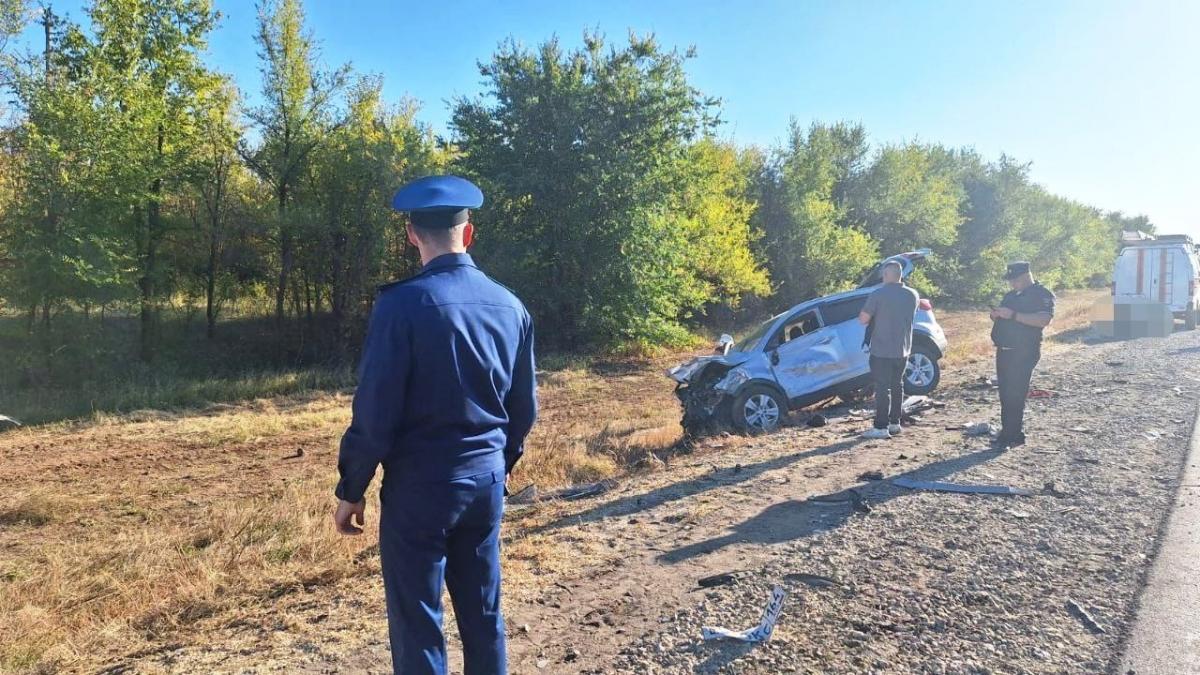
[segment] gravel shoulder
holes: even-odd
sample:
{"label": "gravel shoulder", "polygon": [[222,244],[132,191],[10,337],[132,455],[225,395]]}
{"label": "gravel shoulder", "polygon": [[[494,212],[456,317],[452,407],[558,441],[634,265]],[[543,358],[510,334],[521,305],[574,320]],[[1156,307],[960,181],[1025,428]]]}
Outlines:
{"label": "gravel shoulder", "polygon": [[[725,453],[717,442],[662,474],[648,477],[534,529],[604,554],[576,556],[575,572],[509,594],[516,672],[918,672],[941,673],[1026,672],[1098,672],[1114,670],[1156,542],[1175,495],[1195,414],[1200,346],[1198,335],[1181,333],[1168,339],[1089,345],[1078,343],[1050,347],[1033,383],[1056,396],[1030,401],[1030,445],[1000,453],[945,427],[997,417],[996,392],[971,383],[983,364],[938,395],[947,404],[893,441],[862,442],[854,436],[865,423],[851,420],[819,429],[793,428]],[[773,640],[758,647],[700,641],[702,624],[742,629],[757,623],[772,586],[779,584],[789,592]],[[889,481],[898,477],[1015,486],[1038,492],[1029,498],[906,491]],[[699,590],[699,578],[733,572],[733,584]],[[834,585],[814,587],[803,581],[803,574],[829,577]],[[883,481],[857,480],[868,469],[882,471]]]}

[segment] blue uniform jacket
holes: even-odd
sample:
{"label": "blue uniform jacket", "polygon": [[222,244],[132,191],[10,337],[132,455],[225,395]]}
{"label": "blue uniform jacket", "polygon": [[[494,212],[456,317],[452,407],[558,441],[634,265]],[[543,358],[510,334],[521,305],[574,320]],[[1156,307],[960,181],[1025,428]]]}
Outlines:
{"label": "blue uniform jacket", "polygon": [[522,453],[524,440],[535,420],[537,410],[532,319],[522,304],[512,293],[479,270],[468,254],[447,254],[430,261],[418,275],[382,288],[372,311],[354,399],[352,421],[341,442],[338,464],[340,479],[335,492],[339,498],[353,503],[361,500],[378,466],[383,464],[387,483],[448,481],[500,470],[510,471]]}

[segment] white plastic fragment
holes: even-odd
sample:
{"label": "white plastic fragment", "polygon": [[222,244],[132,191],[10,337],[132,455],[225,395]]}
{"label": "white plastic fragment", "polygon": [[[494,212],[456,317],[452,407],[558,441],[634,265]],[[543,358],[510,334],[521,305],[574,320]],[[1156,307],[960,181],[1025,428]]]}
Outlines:
{"label": "white plastic fragment", "polygon": [[1007,486],[959,484],[935,481],[922,481],[903,477],[899,477],[892,480],[893,485],[909,489],[964,493],[1019,495],[1030,496],[1037,493],[1027,489]]}
{"label": "white plastic fragment", "polygon": [[996,432],[996,428],[991,424],[987,422],[980,422],[976,423],[969,423],[964,426],[964,433],[968,436],[987,436]]}
{"label": "white plastic fragment", "polygon": [[727,639],[751,643],[760,643],[769,640],[781,611],[786,592],[779,586],[775,586],[772,592],[770,600],[758,625],[752,629],[740,631],[733,631],[725,628],[702,626],[702,638],[706,640]]}

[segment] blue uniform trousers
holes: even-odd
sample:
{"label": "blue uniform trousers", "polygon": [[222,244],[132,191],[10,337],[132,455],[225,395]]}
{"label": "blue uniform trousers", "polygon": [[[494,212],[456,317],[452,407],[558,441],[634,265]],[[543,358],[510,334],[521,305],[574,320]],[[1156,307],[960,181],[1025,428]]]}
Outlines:
{"label": "blue uniform trousers", "polygon": [[447,674],[446,645],[442,629],[442,589],[444,580],[453,602],[464,653],[465,675],[493,675],[506,673],[505,627],[500,604],[499,532],[503,509],[504,471],[495,471],[449,482],[383,485],[380,530],[380,551],[386,595],[394,673],[406,675]]}

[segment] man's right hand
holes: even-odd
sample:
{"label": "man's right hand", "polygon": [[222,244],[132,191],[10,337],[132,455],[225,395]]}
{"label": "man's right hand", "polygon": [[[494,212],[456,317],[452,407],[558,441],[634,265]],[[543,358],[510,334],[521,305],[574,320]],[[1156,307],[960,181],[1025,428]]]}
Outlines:
{"label": "man's right hand", "polygon": [[335,524],[338,532],[344,535],[361,535],[365,524],[365,499],[358,502],[351,502],[339,500],[334,516]]}

